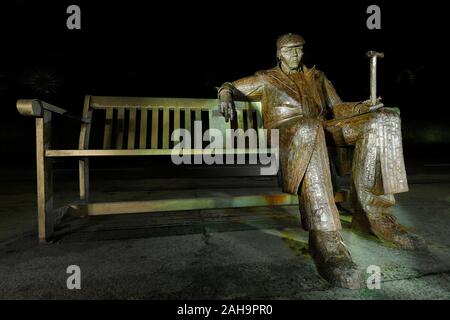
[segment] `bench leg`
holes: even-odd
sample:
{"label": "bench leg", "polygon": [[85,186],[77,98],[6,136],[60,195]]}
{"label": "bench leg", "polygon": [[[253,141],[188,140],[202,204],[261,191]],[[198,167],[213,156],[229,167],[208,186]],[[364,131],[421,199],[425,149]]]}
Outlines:
{"label": "bench leg", "polygon": [[[79,160],[79,181],[80,201],[87,203],[89,200],[89,158],[86,157]],[[88,149],[90,132],[92,116],[92,110],[89,109],[90,105],[90,96],[86,96],[83,109],[83,118],[91,120],[88,122],[82,124],[80,133],[79,144],[79,149]]]}
{"label": "bench leg", "polygon": [[54,224],[52,213],[53,207],[53,180],[52,159],[45,157],[45,150],[49,148],[51,131],[51,112],[44,112],[43,118],[36,118],[36,150],[37,172],[37,194],[38,216],[38,236],[40,242],[47,242],[53,234]]}
{"label": "bench leg", "polygon": [[86,203],[89,199],[89,160],[88,158],[84,158],[81,160],[79,160],[79,182],[80,200]]}

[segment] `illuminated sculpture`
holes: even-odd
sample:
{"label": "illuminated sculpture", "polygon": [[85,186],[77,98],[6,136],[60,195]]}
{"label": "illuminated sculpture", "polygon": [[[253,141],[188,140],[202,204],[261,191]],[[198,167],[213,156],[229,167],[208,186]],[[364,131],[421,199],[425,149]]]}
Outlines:
{"label": "illuminated sculpture", "polygon": [[292,194],[298,194],[303,228],[309,231],[309,246],[319,273],[332,284],[348,288],[359,288],[362,284],[362,276],[346,248],[340,235],[341,225],[337,208],[335,204],[327,148],[327,143],[337,146],[355,146],[352,167],[352,179],[356,203],[352,224],[353,228],[372,233],[381,239],[407,249],[414,249],[420,244],[419,239],[407,233],[388,211],[395,203],[393,194],[408,191],[407,180],[403,157],[400,118],[397,109],[385,108],[375,96],[375,71],[377,52],[368,52],[372,65],[371,99],[363,102],[342,102],[331,83],[322,72],[313,67],[308,69],[302,62],[304,39],[297,34],[285,34],[277,39],[277,57],[279,62],[276,67],[230,83],[224,83],[218,90],[220,111],[226,119],[233,118],[234,110],[233,100],[250,99],[261,100],[263,108],[264,128],[279,130],[280,170],[283,191]]}

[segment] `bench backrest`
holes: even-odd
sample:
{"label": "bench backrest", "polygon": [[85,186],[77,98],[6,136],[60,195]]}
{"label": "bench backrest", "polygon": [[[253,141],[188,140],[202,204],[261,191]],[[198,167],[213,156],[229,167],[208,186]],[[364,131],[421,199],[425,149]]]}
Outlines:
{"label": "bench backrest", "polygon": [[[221,131],[225,142],[226,129],[241,129],[245,130],[252,128],[256,130],[258,137],[258,142],[263,133],[263,122],[260,102],[235,101],[237,116],[233,122],[225,122],[224,117],[217,113],[218,103],[217,99],[164,98],[130,97],[86,96],[83,114],[85,118],[92,118],[94,122],[102,123],[102,130],[96,132],[103,132],[102,149],[142,149],[165,150],[173,148],[174,143],[171,139],[172,132],[176,129],[181,128],[187,129],[193,133],[194,129],[194,121],[202,121],[202,134],[207,129],[217,129]],[[82,131],[92,131],[84,126],[81,133],[79,149],[89,149],[89,135]],[[102,117],[105,123],[98,121]],[[82,139],[87,143],[81,143]],[[94,112],[97,116],[92,117]]]}

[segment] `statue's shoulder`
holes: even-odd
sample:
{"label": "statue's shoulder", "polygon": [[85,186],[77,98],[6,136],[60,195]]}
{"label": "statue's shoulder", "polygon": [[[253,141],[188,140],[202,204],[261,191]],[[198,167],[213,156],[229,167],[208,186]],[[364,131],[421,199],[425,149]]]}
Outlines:
{"label": "statue's shoulder", "polygon": [[255,76],[262,76],[262,77],[270,75],[276,72],[276,68],[277,67],[266,70],[262,70],[255,72]]}
{"label": "statue's shoulder", "polygon": [[270,69],[264,70],[262,70],[255,72],[255,76],[258,77],[259,81],[263,82],[264,83],[268,83],[272,81],[273,81],[274,78],[278,78],[281,76],[279,75],[280,69],[277,67],[275,67]]}

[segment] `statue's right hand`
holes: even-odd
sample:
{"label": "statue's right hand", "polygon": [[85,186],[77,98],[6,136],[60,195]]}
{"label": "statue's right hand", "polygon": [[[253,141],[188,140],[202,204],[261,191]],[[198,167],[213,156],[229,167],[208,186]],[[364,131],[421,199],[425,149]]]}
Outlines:
{"label": "statue's right hand", "polygon": [[234,119],[235,107],[231,92],[227,91],[228,90],[224,90],[220,93],[219,100],[219,112],[225,117],[225,121],[228,122],[229,119],[233,120]]}

